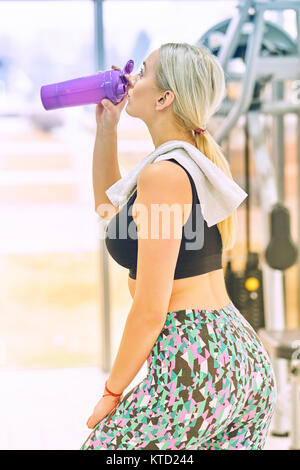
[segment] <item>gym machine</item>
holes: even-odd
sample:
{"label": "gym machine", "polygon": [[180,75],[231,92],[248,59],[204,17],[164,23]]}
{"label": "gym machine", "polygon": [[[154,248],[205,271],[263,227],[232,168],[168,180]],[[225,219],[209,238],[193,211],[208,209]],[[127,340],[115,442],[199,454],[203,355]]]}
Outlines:
{"label": "gym machine", "polygon": [[[246,233],[247,251],[245,267],[240,271],[233,271],[230,255],[225,270],[226,284],[230,297],[261,338],[270,355],[276,376],[278,394],[277,403],[271,425],[272,434],[278,436],[291,436],[291,448],[300,450],[300,328],[286,329],[284,271],[298,262],[298,310],[300,305],[300,260],[298,256],[298,247],[292,240],[290,232],[290,213],[284,202],[284,115],[294,113],[297,118],[297,163],[300,168],[300,0],[279,1],[257,0],[240,0],[233,17],[225,20],[212,27],[198,40],[197,45],[203,45],[217,56],[225,72],[227,82],[240,82],[241,93],[235,101],[226,96],[216,114],[224,118],[214,136],[219,144],[230,139],[230,133],[242,116],[244,120],[245,146],[245,190],[248,194],[246,201]],[[250,250],[250,216],[249,151],[250,145],[258,182],[259,204],[261,213],[263,242],[262,254]],[[266,20],[265,12],[274,10],[278,17],[286,10],[294,10],[297,34],[294,40],[279,24]],[[299,96],[295,92],[295,103],[284,99],[284,84],[285,80],[294,81],[295,88],[299,87]],[[272,116],[272,158],[269,152],[267,142],[267,128],[261,118],[267,115]],[[272,88],[272,100],[266,100],[264,94],[268,83]],[[298,202],[298,241],[300,233],[300,206]],[[298,201],[300,201],[300,173],[299,169],[298,184]],[[291,391],[287,389],[290,381]],[[287,398],[291,392],[291,401]]]}

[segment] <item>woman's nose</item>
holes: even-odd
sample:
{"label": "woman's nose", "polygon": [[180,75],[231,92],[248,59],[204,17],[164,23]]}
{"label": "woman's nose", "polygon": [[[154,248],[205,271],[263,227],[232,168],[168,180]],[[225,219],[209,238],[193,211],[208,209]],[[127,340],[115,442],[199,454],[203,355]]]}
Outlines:
{"label": "woman's nose", "polygon": [[137,80],[138,74],[134,75],[125,74],[125,78],[128,80],[129,84],[129,88],[134,87],[135,84]]}

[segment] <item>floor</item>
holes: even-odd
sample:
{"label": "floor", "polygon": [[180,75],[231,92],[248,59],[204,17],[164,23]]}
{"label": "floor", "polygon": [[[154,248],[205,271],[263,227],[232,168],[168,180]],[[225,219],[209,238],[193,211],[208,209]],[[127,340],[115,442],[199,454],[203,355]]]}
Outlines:
{"label": "floor", "polygon": [[[98,367],[87,367],[85,368],[71,368],[28,370],[1,370],[0,375],[1,388],[0,411],[0,450],[78,450],[88,436],[90,431],[85,424],[99,398],[103,392],[104,383],[107,377]],[[289,450],[289,438],[277,438],[270,436],[267,441],[266,450]],[[146,363],[130,385],[127,390],[139,382],[146,375]]]}

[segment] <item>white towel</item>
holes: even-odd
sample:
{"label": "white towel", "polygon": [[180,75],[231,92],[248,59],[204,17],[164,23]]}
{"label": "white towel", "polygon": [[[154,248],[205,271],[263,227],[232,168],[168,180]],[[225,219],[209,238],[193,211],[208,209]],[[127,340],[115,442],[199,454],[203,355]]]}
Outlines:
{"label": "white towel", "polygon": [[154,162],[174,158],[187,169],[195,183],[200,203],[202,214],[209,227],[227,218],[242,202],[248,195],[242,188],[229,177],[197,148],[188,142],[177,140],[172,140],[164,143],[140,161],[124,176],[107,189],[106,193],[111,202],[119,208],[123,207],[134,192],[137,186],[137,178],[139,173],[145,166]]}

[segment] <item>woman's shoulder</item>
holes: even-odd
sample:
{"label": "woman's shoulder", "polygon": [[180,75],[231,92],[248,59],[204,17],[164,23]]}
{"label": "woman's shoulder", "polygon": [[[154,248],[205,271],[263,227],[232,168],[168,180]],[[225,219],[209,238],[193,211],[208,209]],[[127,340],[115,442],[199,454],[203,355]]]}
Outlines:
{"label": "woman's shoulder", "polygon": [[171,161],[167,160],[162,160],[148,165],[141,170],[138,176],[137,187],[138,194],[145,191],[155,199],[160,195],[164,198],[174,199],[179,199],[179,202],[185,203],[187,204],[192,202],[192,195],[191,184],[188,175],[182,167]]}
{"label": "woman's shoulder", "polygon": [[137,194],[135,204],[141,204],[151,212],[152,208],[152,204],[166,204],[170,209],[174,205],[180,205],[182,213],[182,225],[186,222],[193,203],[193,194],[191,185],[188,176],[180,166],[166,160],[164,160],[147,165],[139,174],[137,185]]}

